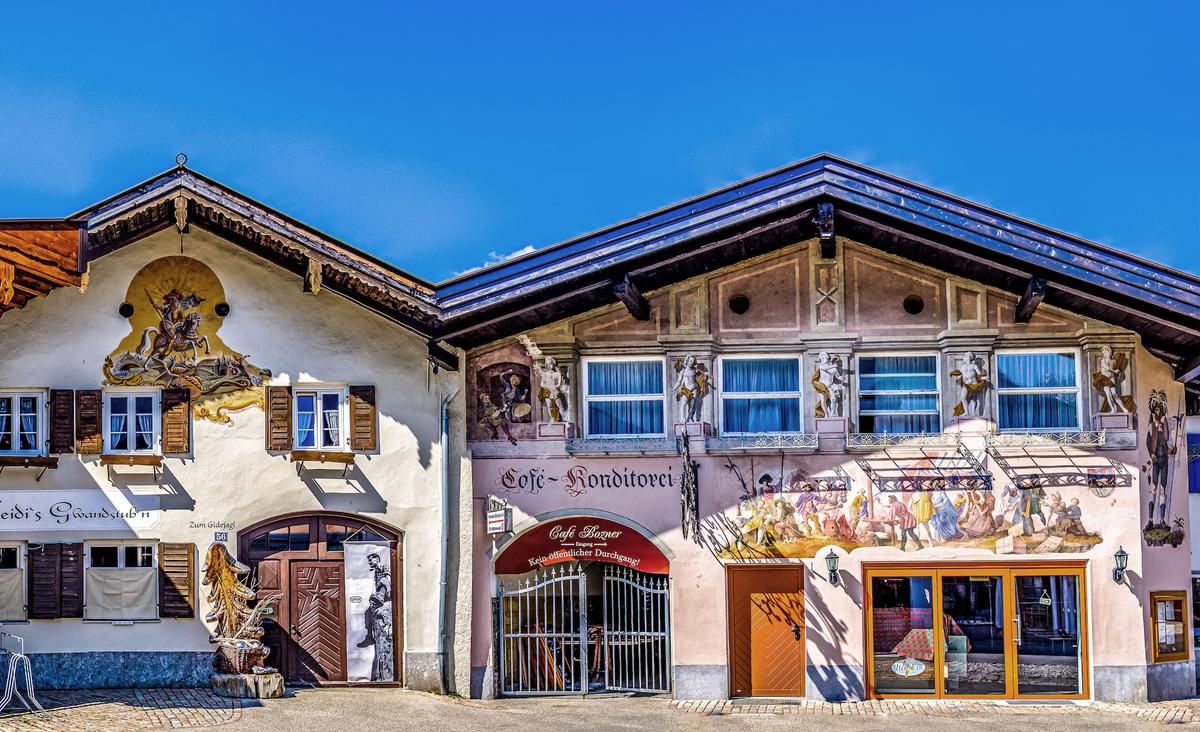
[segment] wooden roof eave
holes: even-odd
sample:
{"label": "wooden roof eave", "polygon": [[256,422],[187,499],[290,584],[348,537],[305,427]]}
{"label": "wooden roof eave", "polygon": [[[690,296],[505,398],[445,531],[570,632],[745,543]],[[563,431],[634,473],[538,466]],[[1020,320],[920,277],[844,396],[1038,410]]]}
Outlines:
{"label": "wooden roof eave", "polygon": [[35,298],[45,296],[58,287],[70,286],[82,288],[86,286],[86,279],[81,266],[84,233],[80,225],[60,220],[26,220],[0,220],[0,312],[22,308]]}

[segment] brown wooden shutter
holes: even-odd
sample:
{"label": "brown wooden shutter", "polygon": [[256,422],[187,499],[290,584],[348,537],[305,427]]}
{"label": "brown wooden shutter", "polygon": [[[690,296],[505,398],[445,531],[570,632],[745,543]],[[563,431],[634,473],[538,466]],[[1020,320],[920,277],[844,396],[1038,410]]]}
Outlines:
{"label": "brown wooden shutter", "polygon": [[48,544],[27,550],[28,585],[28,618],[33,619],[78,618],[83,617],[83,547],[82,543],[64,544]]}
{"label": "brown wooden shutter", "polygon": [[162,428],[162,450],[164,454],[182,454],[190,452],[190,427],[191,423],[190,394],[189,389],[163,389],[162,394],[162,408],[161,412]]}
{"label": "brown wooden shutter", "polygon": [[266,449],[273,451],[289,451],[292,447],[292,392],[290,386],[269,386],[267,390]]}
{"label": "brown wooden shutter", "polygon": [[83,605],[84,547],[82,543],[60,544],[60,584],[61,610],[60,617],[67,618],[83,618]]}
{"label": "brown wooden shutter", "polygon": [[196,545],[191,543],[161,543],[159,547],[159,616],[165,618],[195,618],[194,602],[195,584],[195,563]]}
{"label": "brown wooden shutter", "polygon": [[349,386],[351,432],[350,446],[353,451],[371,451],[376,450],[378,445],[377,432],[377,416],[375,392],[375,386]]}
{"label": "brown wooden shutter", "polygon": [[76,449],[81,454],[99,454],[103,452],[103,394],[101,390],[79,390],[75,392],[76,406],[75,412],[76,432]]}
{"label": "brown wooden shutter", "polygon": [[44,544],[39,547],[30,547],[27,553],[28,585],[27,612],[29,619],[51,619],[60,617],[61,607],[60,578],[60,544]]}
{"label": "brown wooden shutter", "polygon": [[75,394],[73,390],[50,390],[49,419],[49,453],[54,454],[68,454],[74,452],[75,444]]}

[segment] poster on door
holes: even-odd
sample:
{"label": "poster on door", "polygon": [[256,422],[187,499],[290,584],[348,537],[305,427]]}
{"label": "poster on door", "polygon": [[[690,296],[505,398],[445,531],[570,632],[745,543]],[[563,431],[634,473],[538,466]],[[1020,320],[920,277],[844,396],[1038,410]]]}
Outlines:
{"label": "poster on door", "polygon": [[389,542],[347,541],[344,544],[347,681],[352,682],[389,682],[395,680],[391,548]]}

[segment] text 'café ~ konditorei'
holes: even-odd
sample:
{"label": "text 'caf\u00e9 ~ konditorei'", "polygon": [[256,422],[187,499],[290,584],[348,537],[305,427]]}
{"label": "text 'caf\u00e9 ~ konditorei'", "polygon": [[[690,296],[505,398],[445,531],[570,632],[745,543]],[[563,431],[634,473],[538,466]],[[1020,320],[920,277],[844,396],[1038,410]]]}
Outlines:
{"label": "text 'caf\u00e9 ~ konditorei'", "polygon": [[639,692],[699,700],[738,697],[1157,700],[1195,695],[1187,447],[1200,363],[1200,279],[834,157],[820,156],[668,208],[434,285],[404,273],[181,165],[65,220],[0,221],[0,624],[24,639],[40,687],[207,685],[216,605],[207,567],[234,568],[266,607],[264,639],[287,684],[396,684],[485,697]]}

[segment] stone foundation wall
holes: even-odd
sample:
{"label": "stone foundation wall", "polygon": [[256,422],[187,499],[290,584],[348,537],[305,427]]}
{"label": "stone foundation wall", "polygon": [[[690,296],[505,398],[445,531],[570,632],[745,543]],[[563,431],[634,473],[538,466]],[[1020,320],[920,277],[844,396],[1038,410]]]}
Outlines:
{"label": "stone foundation wall", "polygon": [[39,653],[29,654],[36,689],[152,688],[157,687],[181,688],[209,686],[209,677],[213,670],[211,652],[148,652],[99,651],[71,653]]}

